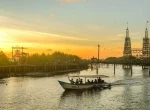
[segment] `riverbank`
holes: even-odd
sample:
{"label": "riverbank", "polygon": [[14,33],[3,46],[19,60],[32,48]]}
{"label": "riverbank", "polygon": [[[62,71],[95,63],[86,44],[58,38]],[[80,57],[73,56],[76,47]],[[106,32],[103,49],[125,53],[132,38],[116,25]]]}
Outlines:
{"label": "riverbank", "polygon": [[12,77],[22,77],[26,76],[31,77],[47,77],[57,75],[63,74],[71,72],[76,72],[86,69],[88,69],[88,65],[74,64],[70,64],[72,65],[18,65],[0,66],[0,78],[3,79],[1,78]]}
{"label": "riverbank", "polygon": [[48,77],[56,75],[59,75],[72,72],[78,72],[82,70],[85,70],[83,69],[73,69],[71,70],[60,71],[54,72],[35,72],[25,73],[24,75],[20,74],[16,75],[18,76],[22,76],[35,77]]}
{"label": "riverbank", "polygon": [[[64,90],[59,83],[58,80],[68,82],[68,78],[67,75],[55,75],[51,77],[42,77],[37,78],[25,77],[14,77],[3,79],[0,80],[0,91],[1,89],[0,98],[1,98],[0,105],[0,110],[21,110],[22,108],[26,110],[40,109],[43,110],[72,110],[77,109],[82,110],[97,109],[101,108],[104,110],[149,110],[150,108],[150,100],[149,102],[150,96],[150,79],[148,76],[148,69],[142,70],[140,66],[133,66],[133,72],[132,77],[129,69],[123,69],[122,66],[117,66],[115,75],[113,75],[113,65],[109,65],[109,67],[105,66],[101,66],[99,69],[99,74],[109,76],[109,78],[105,78],[105,81],[110,83],[117,84],[113,86],[112,86],[111,90],[106,90],[98,91],[100,90],[90,91],[64,91]],[[91,74],[95,75],[97,74],[95,69],[87,69],[89,70],[80,71],[79,75],[91,75]],[[70,74],[75,75],[78,73],[74,72],[76,73],[72,73]]]}

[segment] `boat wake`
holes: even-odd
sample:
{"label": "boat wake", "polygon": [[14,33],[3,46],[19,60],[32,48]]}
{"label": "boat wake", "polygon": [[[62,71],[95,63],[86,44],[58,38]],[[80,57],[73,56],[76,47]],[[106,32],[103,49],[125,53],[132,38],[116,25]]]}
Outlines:
{"label": "boat wake", "polygon": [[131,86],[135,86],[142,85],[146,83],[150,83],[150,79],[148,77],[147,79],[141,78],[129,78],[131,79],[119,80],[116,81],[110,84],[113,86],[125,86],[126,85]]}
{"label": "boat wake", "polygon": [[3,84],[7,82],[4,80],[0,80],[0,84]]}

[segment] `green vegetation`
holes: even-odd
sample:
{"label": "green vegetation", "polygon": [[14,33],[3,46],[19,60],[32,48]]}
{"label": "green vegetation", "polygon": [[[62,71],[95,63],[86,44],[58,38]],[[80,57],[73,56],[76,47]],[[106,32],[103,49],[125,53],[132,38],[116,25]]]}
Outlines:
{"label": "green vegetation", "polygon": [[127,56],[125,57],[117,57],[119,58],[115,57],[111,57],[107,58],[102,62],[111,63],[120,63],[118,64],[129,63],[137,64],[146,63],[150,63],[148,61],[150,60],[145,58],[145,59],[138,58],[133,56]]}
{"label": "green vegetation", "polygon": [[34,54],[28,57],[27,59],[27,63],[30,64],[37,64],[52,63],[56,63],[60,64],[69,63],[76,63],[80,61],[81,61],[81,57],[80,59],[79,57],[75,55],[67,54],[60,52],[54,52],[54,53],[50,55],[48,54],[49,55],[44,54],[44,53],[40,55],[41,54]]}
{"label": "green vegetation", "polygon": [[[23,57],[18,61],[12,61],[7,57],[5,53],[1,51],[0,54],[0,66],[7,65],[25,64],[37,65],[50,64],[68,64],[77,63],[75,64],[79,63],[82,64],[80,63],[85,63],[89,62],[90,64],[90,61],[81,59],[81,58],[75,55],[67,54],[60,52],[55,52],[52,54],[51,55],[49,54],[41,53],[43,54],[34,53],[36,54],[28,55],[29,56],[23,55]],[[127,56],[129,57],[111,57],[107,58],[104,60],[102,61],[101,59],[101,62],[108,63],[116,63],[120,64],[127,63],[139,64],[144,63],[149,63],[149,59],[142,59],[131,56]]]}
{"label": "green vegetation", "polygon": [[36,53],[28,56],[24,56],[19,60],[21,61],[13,61],[15,62],[10,61],[10,59],[6,56],[4,52],[1,51],[0,54],[0,63],[1,67],[3,65],[10,65],[19,64],[17,63],[22,64],[33,64],[38,65],[47,63],[52,64],[57,64],[55,63],[59,64],[70,63],[75,63],[84,62],[84,60],[83,60],[79,57],[75,55],[67,54],[60,52],[55,52],[52,54],[51,55],[43,53],[41,54]]}
{"label": "green vegetation", "polygon": [[0,65],[5,65],[9,64],[9,59],[8,58],[2,50],[0,53]]}

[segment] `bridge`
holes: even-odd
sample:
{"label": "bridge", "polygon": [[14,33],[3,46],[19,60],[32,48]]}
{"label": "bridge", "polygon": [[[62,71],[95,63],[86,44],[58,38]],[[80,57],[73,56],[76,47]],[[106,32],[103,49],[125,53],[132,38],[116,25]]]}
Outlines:
{"label": "bridge", "polygon": [[134,56],[138,58],[143,58],[142,52],[144,51],[140,48],[132,48],[131,52],[132,50],[132,56]]}

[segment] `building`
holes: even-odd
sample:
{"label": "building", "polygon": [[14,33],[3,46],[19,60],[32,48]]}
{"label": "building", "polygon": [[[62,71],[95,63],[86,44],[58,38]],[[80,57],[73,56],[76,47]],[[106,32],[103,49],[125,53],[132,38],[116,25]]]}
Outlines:
{"label": "building", "polygon": [[131,56],[132,55],[131,46],[131,41],[129,35],[129,30],[127,25],[126,34],[124,46],[123,56]]}
{"label": "building", "polygon": [[150,45],[148,35],[148,30],[146,26],[145,33],[145,37],[143,39],[143,45],[142,50],[143,58],[147,58],[150,57]]}
{"label": "building", "polygon": [[[125,41],[124,45],[123,56],[131,56],[132,55],[139,58],[149,58],[150,56],[150,41],[148,35],[148,30],[146,25],[145,33],[145,37],[143,38],[143,42],[142,46],[143,44],[142,48],[131,48],[131,41],[129,35],[129,30],[127,25],[126,34]],[[148,21],[147,22],[148,24]]]}

